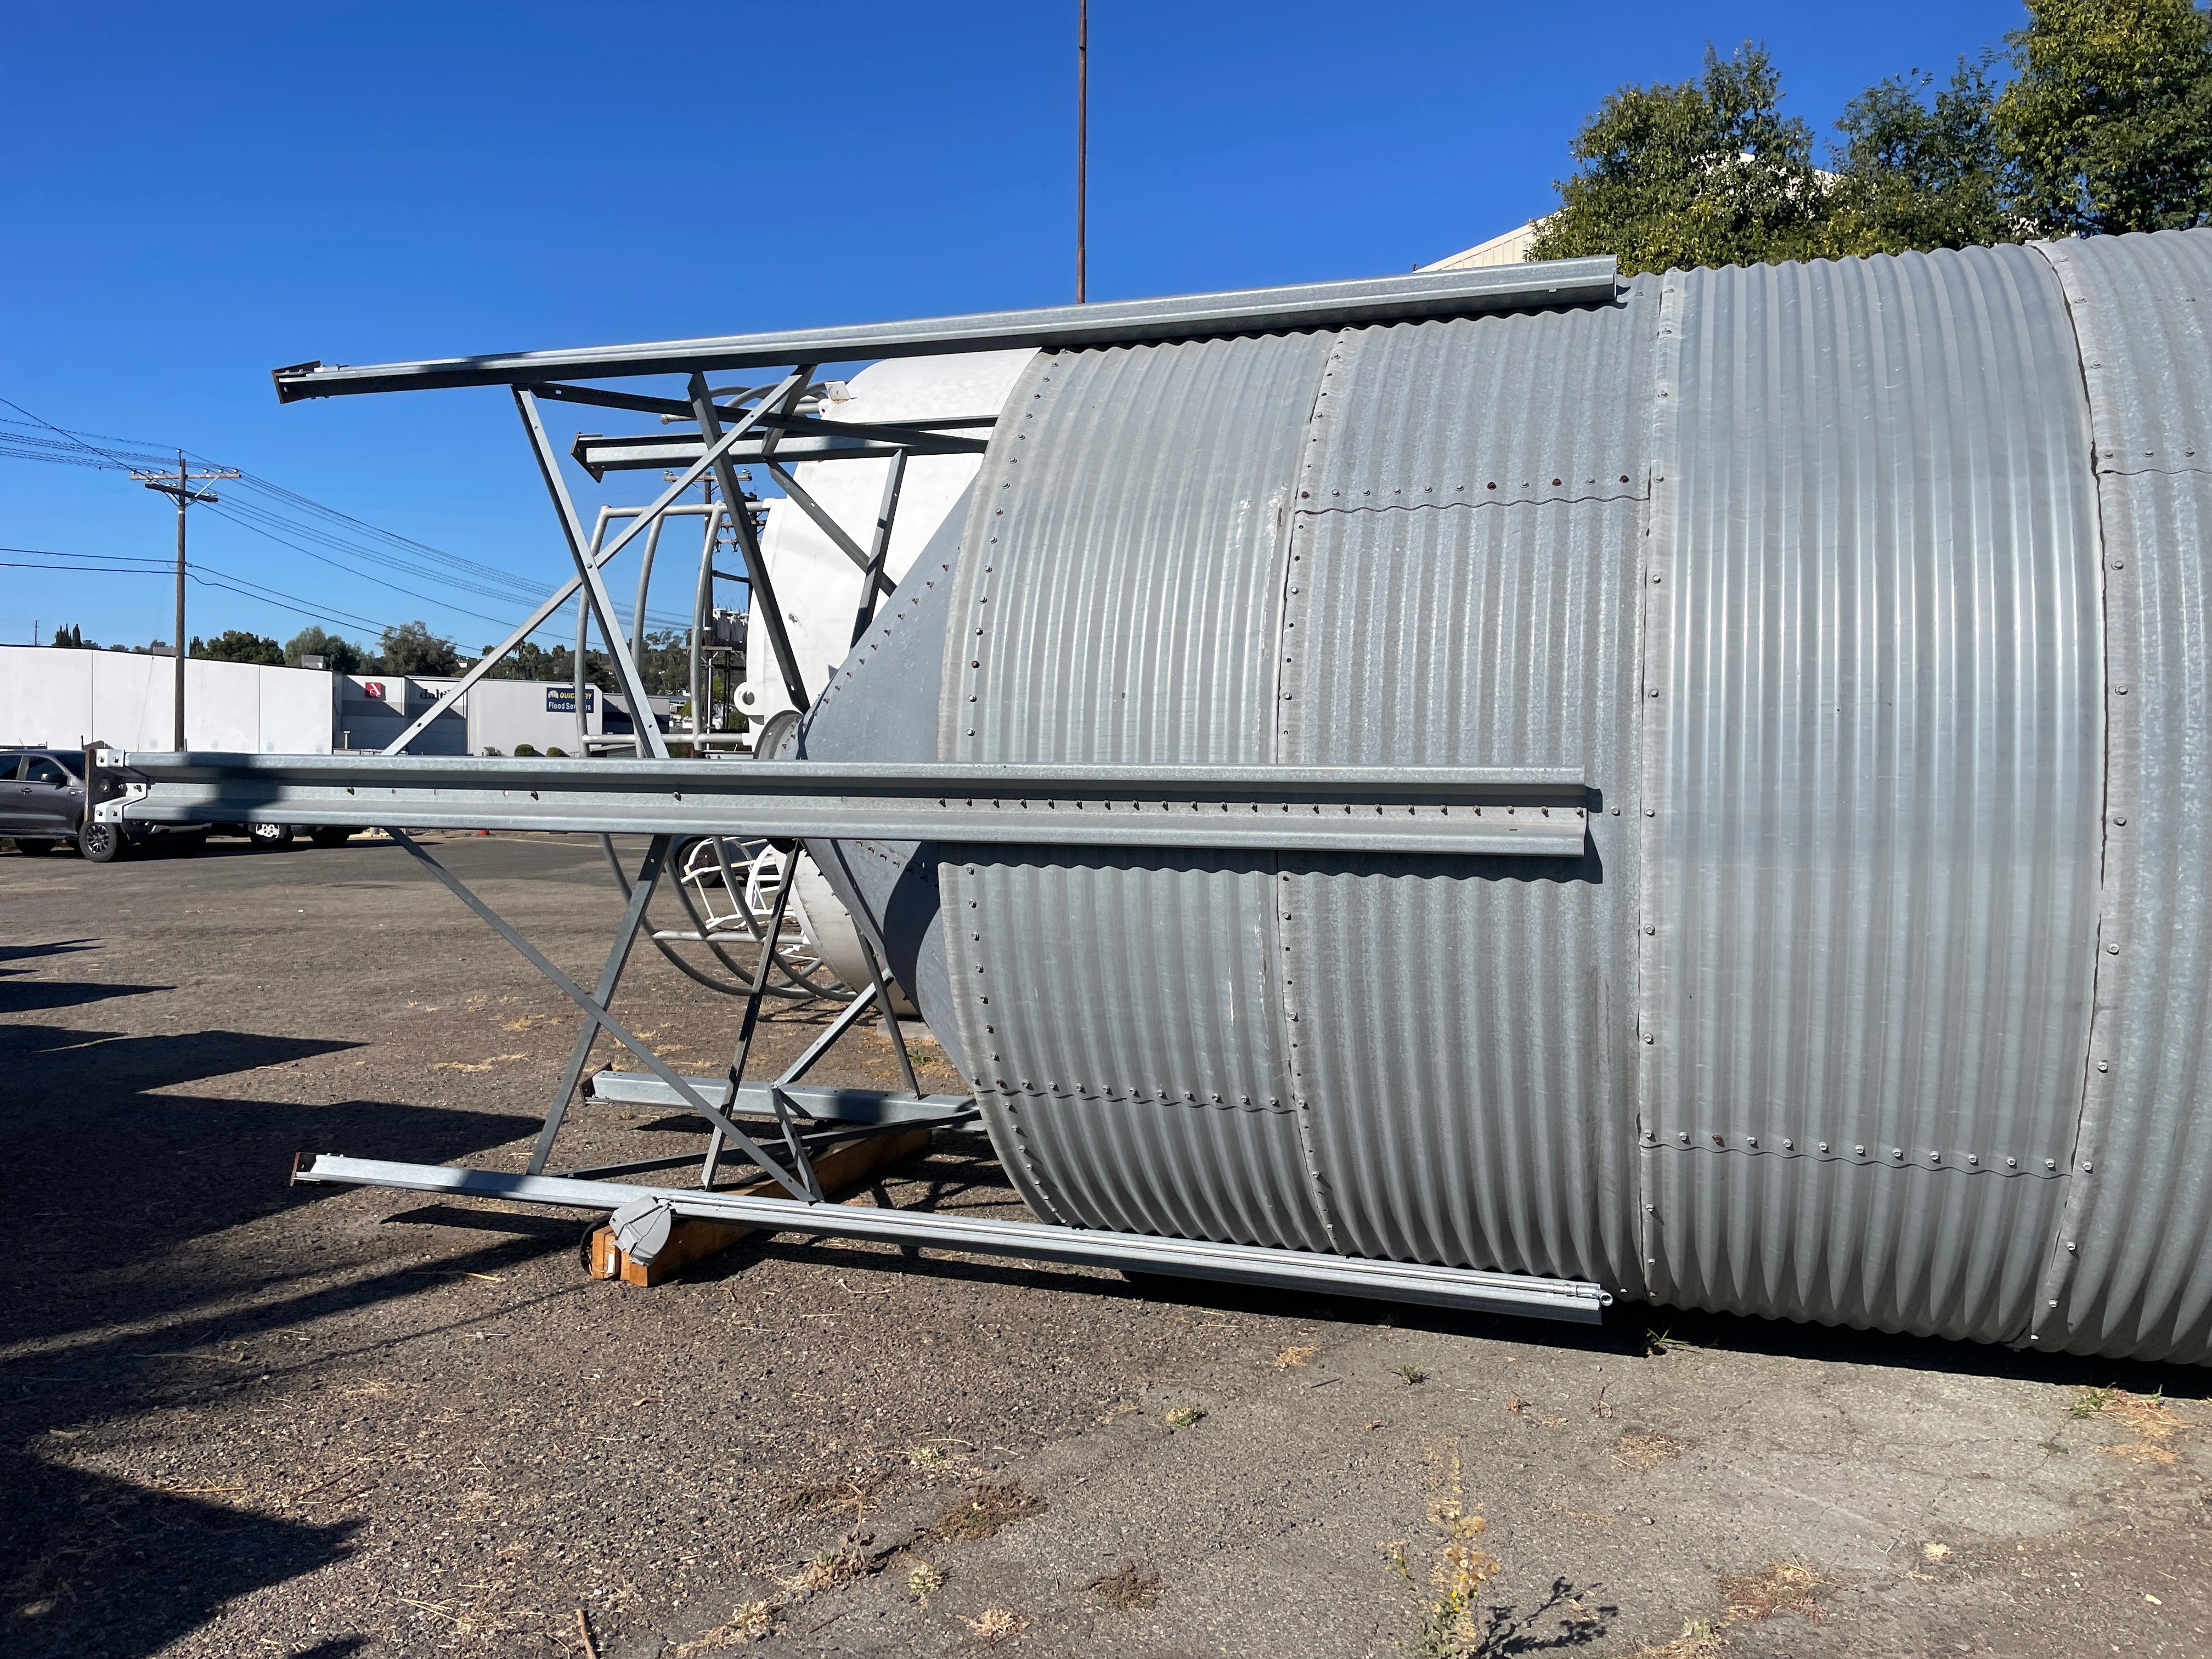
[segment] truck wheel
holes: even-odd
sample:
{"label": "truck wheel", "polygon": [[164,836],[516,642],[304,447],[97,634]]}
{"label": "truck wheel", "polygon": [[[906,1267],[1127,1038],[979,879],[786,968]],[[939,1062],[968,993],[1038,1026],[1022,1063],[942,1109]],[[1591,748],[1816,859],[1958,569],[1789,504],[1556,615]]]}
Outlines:
{"label": "truck wheel", "polygon": [[207,831],[202,831],[163,838],[165,845],[175,856],[197,857],[205,851],[209,838]]}
{"label": "truck wheel", "polygon": [[292,825],[263,823],[249,823],[246,827],[246,838],[256,849],[276,849],[288,846],[293,838]]}
{"label": "truck wheel", "polygon": [[125,857],[127,847],[127,838],[111,823],[87,820],[81,827],[76,840],[79,854],[87,861],[100,864],[114,862]]}
{"label": "truck wheel", "polygon": [[310,838],[313,844],[323,847],[331,847],[344,844],[349,838],[352,832],[349,828],[332,826],[319,826],[309,831]]}
{"label": "truck wheel", "polygon": [[25,855],[36,856],[47,854],[56,843],[51,840],[34,837],[15,837],[15,843],[19,853]]}

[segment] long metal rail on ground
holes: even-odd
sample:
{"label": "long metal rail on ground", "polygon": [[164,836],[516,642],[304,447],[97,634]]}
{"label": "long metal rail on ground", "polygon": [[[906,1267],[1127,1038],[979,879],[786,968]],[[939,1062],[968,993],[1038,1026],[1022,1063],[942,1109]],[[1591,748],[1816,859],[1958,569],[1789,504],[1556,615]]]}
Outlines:
{"label": "long metal rail on ground", "polygon": [[1338,1256],[1270,1247],[1255,1247],[836,1203],[794,1204],[783,1200],[323,1156],[296,1170],[295,1180],[311,1183],[358,1184],[611,1212],[662,1206],[676,1216],[745,1224],[767,1231],[785,1231],[1192,1277],[1260,1287],[1350,1295],[1484,1313],[1520,1315],[1583,1323],[1597,1323],[1612,1297],[1596,1285]]}

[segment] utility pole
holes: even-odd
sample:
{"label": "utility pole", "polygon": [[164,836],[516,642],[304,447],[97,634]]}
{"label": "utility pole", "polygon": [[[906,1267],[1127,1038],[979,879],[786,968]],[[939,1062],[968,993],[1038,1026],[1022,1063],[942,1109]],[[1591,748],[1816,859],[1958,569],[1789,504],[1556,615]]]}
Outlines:
{"label": "utility pole", "polygon": [[241,475],[236,470],[204,470],[195,473],[187,469],[183,453],[179,452],[175,473],[132,471],[131,477],[152,490],[173,496],[176,501],[176,568],[174,605],[174,635],[173,749],[180,752],[185,750],[185,660],[186,508],[193,502],[215,503],[220,499],[213,493],[191,488],[195,483],[238,478]]}
{"label": "utility pole", "polygon": [[1078,146],[1076,189],[1076,246],[1075,300],[1078,304],[1086,303],[1085,256],[1087,195],[1087,0],[1079,0],[1078,71]]}

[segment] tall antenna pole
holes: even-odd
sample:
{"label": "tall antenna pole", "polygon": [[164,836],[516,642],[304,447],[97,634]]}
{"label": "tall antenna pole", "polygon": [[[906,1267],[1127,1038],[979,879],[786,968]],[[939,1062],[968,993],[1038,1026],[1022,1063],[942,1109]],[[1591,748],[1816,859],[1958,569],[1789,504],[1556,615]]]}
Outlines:
{"label": "tall antenna pole", "polygon": [[180,753],[185,750],[185,661],[186,510],[192,502],[214,503],[220,499],[211,492],[192,489],[194,482],[237,478],[241,475],[234,470],[191,471],[186,467],[185,455],[179,451],[175,473],[132,471],[131,477],[153,490],[175,497],[177,514],[177,553],[174,615],[173,749]]}
{"label": "tall antenna pole", "polygon": [[1076,237],[1075,300],[1078,304],[1086,303],[1085,259],[1087,191],[1087,0],[1079,0],[1078,71],[1078,147],[1076,179]]}
{"label": "tall antenna pole", "polygon": [[185,687],[186,526],[187,491],[182,484],[186,471],[184,454],[178,453],[178,476],[181,485],[176,495],[176,562],[174,605],[173,750],[185,751]]}

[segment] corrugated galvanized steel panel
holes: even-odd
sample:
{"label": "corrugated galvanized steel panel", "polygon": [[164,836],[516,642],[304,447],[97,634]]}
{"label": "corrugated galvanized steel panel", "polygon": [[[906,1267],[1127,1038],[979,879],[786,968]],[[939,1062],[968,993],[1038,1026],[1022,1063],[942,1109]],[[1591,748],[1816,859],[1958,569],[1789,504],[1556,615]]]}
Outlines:
{"label": "corrugated galvanized steel panel", "polygon": [[2094,960],[2103,751],[2096,538],[2085,414],[2062,293],[2037,254],[2005,248],[1672,276],[1678,299],[1658,392],[1668,416],[1647,598],[1647,953],[1643,1028],[1655,1291],[1670,1303],[1996,1340],[2025,1334],[2080,1106]]}
{"label": "corrugated galvanized steel panel", "polygon": [[[1311,333],[1041,356],[1012,397],[978,484],[946,647],[939,756],[981,762],[1058,758],[1170,764],[1257,764],[1268,761],[1285,504],[1331,335]],[[1275,872],[1272,858],[1019,855],[981,848],[950,849],[941,872],[960,1036],[987,1121],[1026,1198],[1047,1215],[1090,1226],[1331,1249],[1318,1214],[1301,1125],[1288,1104],[1281,1028],[1266,948]]]}
{"label": "corrugated galvanized steel panel", "polygon": [[2037,1316],[2039,1345],[2096,1353],[2202,1361],[2212,1355],[2212,229],[2062,242],[2043,246],[2070,300],[2096,438],[2096,478],[2105,541],[2110,767],[2095,1018],[2075,1179]]}
{"label": "corrugated galvanized steel panel", "polygon": [[1310,436],[1288,569],[1278,759],[1289,764],[1538,764],[1579,766],[1593,790],[1589,848],[1580,863],[1509,869],[1503,860],[1284,861],[1281,917],[1292,1087],[1314,1126],[1316,1163],[1340,1245],[1358,1254],[1589,1278],[1625,1292],[1643,1284],[1636,1235],[1633,954],[1638,878],[1632,817],[1637,757],[1637,579],[1649,485],[1655,280],[1644,278],[1613,308],[1356,331],[1333,354]]}

